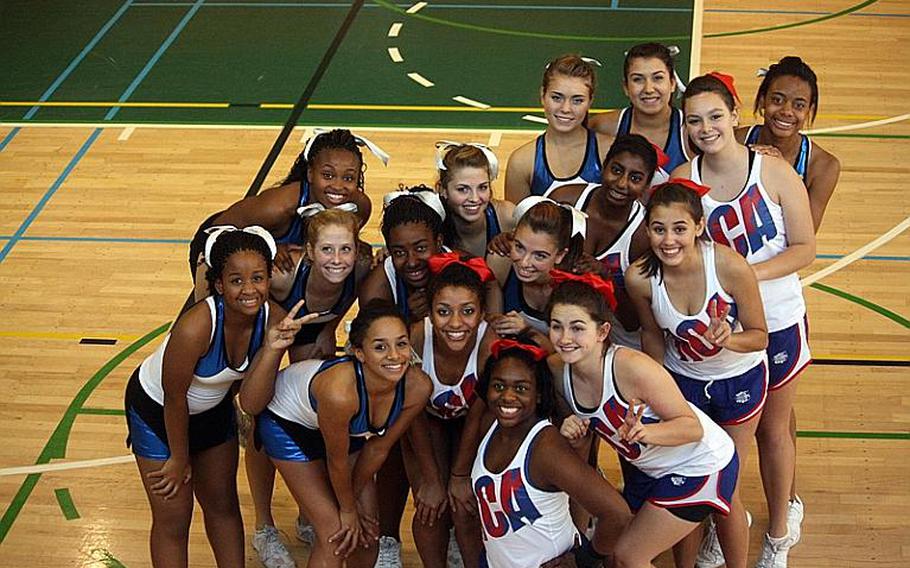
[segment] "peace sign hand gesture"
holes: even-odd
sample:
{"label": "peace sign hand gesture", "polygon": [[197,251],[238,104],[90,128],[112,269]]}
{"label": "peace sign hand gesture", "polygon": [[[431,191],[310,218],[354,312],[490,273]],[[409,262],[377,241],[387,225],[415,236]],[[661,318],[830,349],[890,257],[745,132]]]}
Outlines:
{"label": "peace sign hand gesture", "polygon": [[725,347],[729,341],[732,335],[732,329],[726,318],[730,311],[730,305],[725,303],[723,309],[719,310],[717,299],[713,299],[709,302],[708,309],[708,314],[710,318],[709,328],[704,335],[705,339],[717,347]]}
{"label": "peace sign hand gesture", "polygon": [[643,437],[646,435],[645,426],[641,420],[645,407],[645,405],[635,398],[630,401],[629,407],[625,415],[623,423],[618,429],[618,433],[623,441],[631,444],[643,441]]}
{"label": "peace sign hand gesture", "polygon": [[278,351],[283,351],[291,346],[297,333],[303,325],[319,317],[319,312],[310,313],[305,315],[300,318],[296,318],[297,314],[304,305],[304,301],[302,298],[289,312],[286,317],[268,330],[267,345],[272,349]]}

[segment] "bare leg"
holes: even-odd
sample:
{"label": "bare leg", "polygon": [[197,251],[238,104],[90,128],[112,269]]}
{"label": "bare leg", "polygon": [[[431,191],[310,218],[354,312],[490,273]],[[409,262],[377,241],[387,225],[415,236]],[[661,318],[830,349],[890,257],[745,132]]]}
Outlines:
{"label": "bare leg", "polygon": [[[796,433],[797,431],[797,422],[795,412],[795,408],[791,407],[790,422],[790,433],[794,448],[794,454],[796,449],[797,439]],[[796,464],[794,458],[793,477],[791,485],[790,498],[792,501],[797,497],[796,480]]]}
{"label": "bare leg", "polygon": [[614,568],[648,568],[656,556],[673,546],[696,528],[698,524],[681,519],[664,509],[655,506],[650,503],[646,503],[635,516],[626,530],[620,537],[614,551]]}
{"label": "bare leg", "polygon": [[[432,526],[422,523],[415,513],[412,519],[412,531],[418,553],[424,566],[430,568],[445,568],[447,560],[447,550],[449,538],[449,528],[452,523],[448,511],[442,518],[434,522]],[[450,448],[448,438],[439,419],[430,419],[426,421],[437,467],[443,479],[448,479],[449,469],[448,457]],[[403,460],[410,484],[415,493],[419,491],[423,481],[420,470],[416,463],[416,457],[409,444],[402,440],[401,447]]]}
{"label": "bare leg", "polygon": [[390,451],[386,460],[376,476],[378,491],[384,496],[379,504],[380,535],[394,538],[400,542],[400,529],[401,521],[408,498],[409,486],[399,443],[395,443]]}
{"label": "bare leg", "polygon": [[266,525],[275,526],[271,509],[275,480],[275,467],[264,452],[256,450],[251,440],[248,440],[245,450],[245,467],[255,511],[255,528],[259,529]]}
{"label": "bare leg", "polygon": [[194,491],[204,514],[206,532],[214,553],[217,566],[242,568],[244,564],[244,534],[236,483],[239,450],[236,437],[229,441],[194,455],[192,459]]}
{"label": "bare leg", "polygon": [[780,538],[787,535],[787,514],[795,466],[795,448],[790,430],[792,406],[795,398],[797,381],[794,379],[779,389],[770,391],[763,414],[758,427],[757,436],[760,470],[769,512],[769,533],[771,537]]}
{"label": "bare leg", "polygon": [[148,474],[158,470],[164,465],[163,461],[152,460],[136,456],[136,460],[142,482],[150,504],[152,513],[152,523],[149,540],[152,565],[156,568],[186,567],[188,563],[188,539],[194,504],[193,498],[192,483],[181,486],[174,498],[166,500],[151,492]]}

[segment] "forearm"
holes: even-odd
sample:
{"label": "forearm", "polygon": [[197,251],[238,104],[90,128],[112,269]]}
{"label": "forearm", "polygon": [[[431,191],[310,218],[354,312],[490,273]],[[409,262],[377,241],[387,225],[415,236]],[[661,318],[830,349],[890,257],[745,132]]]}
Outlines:
{"label": "forearm", "polygon": [[481,435],[481,422],[485,405],[482,400],[477,400],[471,407],[465,422],[455,457],[453,459],[450,471],[450,475],[455,476],[466,477],[470,476],[473,463],[479,444]]}
{"label": "forearm", "polygon": [[378,471],[381,467],[388,455],[388,448],[384,448],[377,444],[368,442],[360,452],[355,463],[351,481],[352,491],[352,496],[356,498]]}
{"label": "forearm", "polygon": [[761,351],[767,347],[768,339],[767,331],[761,329],[751,329],[733,333],[730,337],[724,348],[734,352],[745,353]]}
{"label": "forearm", "polygon": [[679,446],[699,441],[703,435],[703,429],[699,421],[695,416],[682,416],[671,419],[645,425],[645,434],[641,441],[646,444],[661,446]]}
{"label": "forearm", "polygon": [[421,414],[411,425],[407,432],[407,436],[416,457],[421,474],[421,479],[426,482],[435,480],[441,483],[441,475],[435,459],[427,426],[427,420],[425,412],[421,412]]}
{"label": "forearm", "polygon": [[278,369],[284,350],[276,350],[264,345],[259,351],[253,361],[242,382],[240,392],[240,405],[244,412],[254,415],[258,414],[264,410],[274,396],[275,382]]}
{"label": "forearm", "polygon": [[339,505],[340,510],[348,512],[356,511],[356,504],[355,493],[353,488],[352,475],[347,459],[340,456],[336,457],[329,455],[326,459],[330,482]]}
{"label": "forearm", "polygon": [[189,462],[189,413],[186,395],[180,396],[169,396],[165,392],[164,407],[164,419],[171,459],[185,463]]}
{"label": "forearm", "polygon": [[814,243],[790,244],[786,250],[769,260],[751,265],[758,281],[765,281],[783,277],[796,272],[812,263],[815,257],[815,247]]}
{"label": "forearm", "polygon": [[666,347],[663,334],[658,330],[651,330],[643,329],[641,333],[642,351],[649,356],[660,365],[664,365],[665,349]]}

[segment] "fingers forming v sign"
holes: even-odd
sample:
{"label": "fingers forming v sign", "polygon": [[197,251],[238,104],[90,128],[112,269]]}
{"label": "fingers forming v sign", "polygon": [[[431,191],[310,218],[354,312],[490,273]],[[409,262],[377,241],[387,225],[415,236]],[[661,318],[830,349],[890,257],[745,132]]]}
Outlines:
{"label": "fingers forming v sign", "polygon": [[635,398],[630,401],[629,407],[625,415],[623,423],[620,427],[618,432],[623,441],[630,443],[640,442],[645,434],[644,425],[641,421],[645,407],[645,405]]}
{"label": "fingers forming v sign", "polygon": [[319,317],[320,313],[316,312],[307,314],[300,318],[296,318],[297,314],[303,307],[305,302],[302,298],[277,325],[270,329],[269,334],[269,343],[273,349],[286,349],[292,345],[297,332],[301,329],[302,326]]}
{"label": "fingers forming v sign", "polygon": [[724,302],[723,309],[718,309],[718,300],[715,298],[710,301],[708,307],[708,314],[710,319],[709,328],[704,337],[715,346],[724,347],[729,340],[732,333],[732,329],[726,318],[729,314],[730,310],[730,305]]}

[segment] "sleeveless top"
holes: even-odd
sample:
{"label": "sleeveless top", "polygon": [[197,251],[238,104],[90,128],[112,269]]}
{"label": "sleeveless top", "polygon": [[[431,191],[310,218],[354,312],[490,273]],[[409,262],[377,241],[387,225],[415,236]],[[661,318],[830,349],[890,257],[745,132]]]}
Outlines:
{"label": "sleeveless top", "polygon": [[503,290],[504,313],[515,311],[521,315],[529,326],[537,330],[546,335],[549,331],[549,324],[546,313],[533,308],[526,303],[523,294],[523,283],[515,276],[514,268],[510,268]]}
{"label": "sleeveless top", "polygon": [[[728,202],[717,201],[709,194],[701,197],[707,222],[707,235],[713,241],[730,246],[742,255],[752,265],[771,259],[787,249],[788,245],[784,215],[781,205],[771,199],[764,187],[761,178],[762,155],[749,151],[750,167],[747,182],[739,194]],[[798,274],[792,273],[776,279],[759,281],[759,285],[769,332],[779,331],[797,323],[805,317],[806,309]],[[701,183],[701,155],[692,160],[690,177],[694,182]]]}
{"label": "sleeveless top", "polygon": [[[682,109],[672,108],[667,138],[662,148],[664,152],[670,159],[665,169],[660,167],[655,173],[655,178],[651,183],[655,185],[669,179],[669,173],[678,166],[691,160],[686,151],[685,143],[686,135]],[[629,134],[631,130],[633,107],[630,106],[621,110],[617,131],[617,136]]]}
{"label": "sleeveless top", "polygon": [[572,548],[578,534],[569,513],[569,495],[561,491],[547,491],[535,487],[529,477],[530,454],[539,431],[552,426],[545,418],[532,427],[512,459],[502,472],[493,473],[484,464],[488,444],[499,425],[495,421],[481,442],[472,469],[472,484],[479,506],[487,564],[492,568],[509,567],[537,567]]}
{"label": "sleeveless top", "polygon": [[[387,256],[383,263],[383,268],[388,283],[392,292],[394,302],[405,320],[410,320],[410,309],[408,303],[408,289],[403,279],[400,279],[395,269],[391,256]],[[441,252],[451,252],[450,248],[443,246]]]}
{"label": "sleeveless top", "polygon": [[[649,477],[658,478],[671,474],[689,477],[704,476],[719,471],[729,463],[735,449],[731,438],[706,415],[691,403],[687,403],[702,425],[704,432],[701,440],[679,446],[663,446],[651,445],[640,442],[630,444],[619,437],[618,430],[623,423],[629,404],[621,395],[615,381],[613,366],[615,353],[622,347],[610,346],[604,359],[603,390],[598,408],[584,408],[578,404],[572,383],[572,368],[567,363],[564,367],[563,388],[566,400],[574,414],[582,419],[589,418],[591,426],[598,435],[616,449],[620,456]],[[646,405],[641,421],[645,424],[661,422],[660,418]]]}
{"label": "sleeveless top", "polygon": [[275,235],[275,240],[277,244],[302,244],[304,240],[304,222],[302,218],[296,214],[296,209],[304,206],[308,204],[310,195],[310,189],[308,180],[305,175],[300,182],[300,190],[297,207],[295,209],[295,213],[291,220],[291,224],[284,234],[280,236]]}
{"label": "sleeveless top", "polygon": [[354,366],[356,387],[359,402],[358,411],[350,420],[348,430],[349,436],[366,439],[384,435],[401,414],[405,396],[405,377],[403,376],[396,386],[394,399],[388,416],[382,426],[377,428],[370,425],[369,398],[361,364],[356,358],[345,356],[325,361],[319,360],[306,360],[293,363],[278,373],[275,384],[275,393],[267,408],[280,417],[314,430],[319,428],[317,402],[311,391],[312,382],[320,373],[329,369],[337,364],[351,362]]}
{"label": "sleeveless top", "polygon": [[[800,149],[794,162],[793,166],[798,175],[802,178],[804,184],[808,185],[808,167],[811,157],[812,142],[808,135],[800,134],[801,138]],[[762,125],[753,125],[748,128],[745,144],[748,145],[757,144],[759,140]]]}
{"label": "sleeveless top", "polygon": [[[301,299],[305,299],[307,282],[312,266],[309,262],[301,261],[298,266],[294,281],[288,296],[280,303],[285,310],[290,311]],[[343,290],[334,306],[323,312],[324,315],[333,314],[339,317],[343,316],[353,304],[356,299],[356,279],[355,270],[352,270],[343,283]],[[326,321],[304,324],[294,338],[294,345],[303,345],[313,343],[324,328],[336,318]],[[298,313],[298,318],[310,313],[305,303]]]}
{"label": "sleeveless top", "polygon": [[737,318],[737,307],[732,296],[723,289],[717,275],[715,261],[715,243],[699,241],[703,259],[706,290],[705,298],[697,314],[689,315],[679,312],[673,304],[663,279],[657,275],[649,279],[652,297],[652,309],[656,322],[663,329],[666,343],[664,365],[672,371],[693,379],[711,381],[739,376],[761,363],[765,351],[741,353],[713,345],[704,338],[710,324],[709,305],[712,300],[716,301],[718,312],[729,306],[730,311],[726,319],[735,333],[743,329]]}
{"label": "sleeveless top", "polygon": [[428,316],[424,320],[424,337],[421,368],[430,378],[434,389],[426,408],[428,412],[439,418],[446,419],[458,418],[466,414],[469,408],[477,397],[475,389],[480,374],[477,368],[479,348],[488,325],[486,321],[482,321],[476,332],[476,338],[461,378],[455,385],[449,385],[441,382],[437,376],[435,369],[435,358],[433,342],[433,326]]}
{"label": "sleeveless top", "polygon": [[[209,296],[204,300],[208,306],[212,322],[209,349],[196,363],[187,395],[188,410],[191,415],[201,413],[218,405],[228,393],[233,382],[242,379],[256,353],[265,339],[269,314],[269,306],[268,301],[261,307],[255,321],[246,355],[240,365],[235,368],[230,366],[225,341],[224,318],[224,299],[220,296]],[[164,391],[162,383],[162,370],[164,354],[171,336],[170,332],[157,350],[143,361],[139,369],[139,381],[146,394],[160,405],[164,405]]]}
{"label": "sleeveless top", "polygon": [[532,195],[545,196],[560,186],[579,183],[600,183],[601,177],[601,166],[597,139],[595,131],[587,130],[587,143],[584,158],[577,173],[566,178],[557,178],[551,171],[546,156],[545,134],[539,135],[536,140],[535,158],[530,190]]}
{"label": "sleeveless top", "polygon": [[[494,206],[491,201],[484,210],[485,226],[485,242],[487,245],[498,235],[502,232],[500,223]],[[450,247],[459,248],[460,244],[456,242],[451,242],[456,238],[461,237],[444,235],[446,245]]]}

